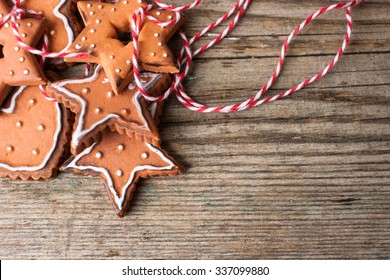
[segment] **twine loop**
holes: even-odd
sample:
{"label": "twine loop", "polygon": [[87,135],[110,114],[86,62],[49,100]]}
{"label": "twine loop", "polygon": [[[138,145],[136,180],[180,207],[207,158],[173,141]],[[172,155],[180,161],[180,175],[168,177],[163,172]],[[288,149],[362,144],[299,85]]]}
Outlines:
{"label": "twine loop", "polygon": [[[355,0],[348,2],[343,2],[325,7],[312,14],[298,26],[294,30],[287,38],[284,42],[278,62],[275,70],[266,84],[254,95],[250,98],[242,102],[226,106],[211,107],[197,102],[188,95],[183,87],[182,82],[188,74],[194,57],[204,52],[224,39],[234,28],[240,20],[252,1],[250,0],[239,0],[225,15],[218,19],[203,30],[199,32],[189,40],[184,32],[180,30],[179,33],[183,41],[183,45],[178,62],[181,69],[179,73],[174,75],[174,79],[171,86],[165,93],[158,97],[150,96],[144,88],[140,80],[140,71],[138,63],[138,38],[145,16],[145,12],[141,9],[135,13],[132,19],[132,30],[134,50],[133,56],[134,76],[137,86],[140,92],[145,98],[151,102],[159,102],[164,100],[174,93],[181,104],[193,111],[203,113],[228,113],[241,111],[280,99],[288,96],[304,88],[327,74],[336,64],[344,52],[350,40],[352,33],[352,22],[351,9],[357,5],[366,1],[364,0]],[[281,72],[283,67],[288,48],[294,38],[310,23],[317,18],[326,13],[334,10],[346,8],[347,31],[341,47],[332,60],[321,72],[286,91],[272,97],[264,98],[263,97],[270,87],[275,83]],[[236,15],[224,31],[219,34],[216,38],[200,48],[194,51],[190,48],[197,40],[230,18],[234,13]],[[176,7],[162,3],[160,0],[154,0],[154,3],[164,10],[174,11],[178,13],[194,8],[201,3],[201,0],[197,0],[187,6]]]}

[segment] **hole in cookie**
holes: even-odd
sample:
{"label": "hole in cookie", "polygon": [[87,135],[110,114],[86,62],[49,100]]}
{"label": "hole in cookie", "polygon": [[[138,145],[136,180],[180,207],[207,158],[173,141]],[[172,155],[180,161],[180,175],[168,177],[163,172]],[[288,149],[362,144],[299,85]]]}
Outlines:
{"label": "hole in cookie", "polygon": [[118,40],[122,41],[125,45],[126,45],[133,40],[132,39],[131,33],[127,33],[129,32],[125,33],[117,33],[117,36]]}
{"label": "hole in cookie", "polygon": [[0,59],[4,58],[3,49],[3,45],[0,44]]}

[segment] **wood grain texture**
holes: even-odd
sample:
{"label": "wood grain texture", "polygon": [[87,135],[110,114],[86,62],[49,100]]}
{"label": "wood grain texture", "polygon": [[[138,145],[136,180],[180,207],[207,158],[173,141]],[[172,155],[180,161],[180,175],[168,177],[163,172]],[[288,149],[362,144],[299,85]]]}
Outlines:
{"label": "wood grain texture", "polygon": [[[7,259],[313,259],[389,259],[390,253],[390,0],[370,1],[354,10],[354,36],[346,54],[328,76],[288,99],[237,114],[195,114],[184,108],[173,97],[167,104],[160,128],[164,147],[189,169],[179,177],[144,180],[140,185],[129,213],[124,219],[117,219],[100,180],[63,173],[57,180],[46,182],[28,182],[0,181],[0,259]],[[245,18],[231,36],[221,44],[196,59],[194,68],[186,84],[191,96],[210,105],[228,104],[242,100],[255,92],[268,78],[276,64],[280,48],[286,35],[308,15],[323,6],[337,1],[319,1],[279,0],[275,1],[254,1]],[[314,23],[294,42],[282,77],[269,93],[274,94],[291,87],[310,75],[315,74],[328,63],[339,46],[345,31],[344,14],[339,12],[324,17]],[[206,1],[196,10],[187,13],[186,32],[193,34],[228,9],[235,0]],[[173,1],[181,5],[189,1]]]}

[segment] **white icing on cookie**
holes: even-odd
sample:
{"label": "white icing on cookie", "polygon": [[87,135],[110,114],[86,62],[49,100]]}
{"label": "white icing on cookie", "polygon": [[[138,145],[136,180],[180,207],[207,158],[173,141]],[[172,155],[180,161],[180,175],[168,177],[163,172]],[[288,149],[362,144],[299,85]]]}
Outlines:
{"label": "white icing on cookie", "polygon": [[156,117],[157,112],[158,104],[157,102],[154,102],[150,104],[149,109],[149,110],[151,114],[153,119]]}
{"label": "white icing on cookie", "polygon": [[114,183],[112,178],[108,170],[102,167],[92,166],[81,166],[76,164],[80,159],[86,155],[90,154],[98,143],[95,143],[90,147],[85,150],[74,158],[68,165],[63,167],[64,169],[68,169],[72,168],[80,170],[91,170],[98,173],[102,173],[106,179],[106,183],[110,191],[114,195],[116,205],[117,205],[119,210],[123,210],[123,204],[125,200],[126,193],[128,189],[134,181],[136,173],[140,171],[147,170],[158,170],[156,171],[172,170],[175,166],[175,164],[165,156],[163,152],[156,148],[151,144],[145,143],[150,151],[158,155],[162,160],[168,164],[167,166],[159,167],[154,166],[150,165],[144,165],[135,167],[130,174],[129,179],[123,187],[122,194],[123,195],[119,196],[114,187]]}
{"label": "white icing on cookie", "polygon": [[[59,11],[61,8],[68,0],[61,0],[58,5],[54,8],[53,13],[56,17],[62,20],[68,37],[68,42],[66,46],[62,51],[59,52],[65,51],[70,47],[74,40],[75,35],[72,28],[70,27],[69,20],[66,16]],[[13,0],[12,1],[15,5],[16,1],[17,0]],[[30,0],[33,1],[37,1],[35,0]]]}
{"label": "white icing on cookie", "polygon": [[[0,163],[0,167],[12,171],[37,171],[43,169],[47,164],[57,147],[57,144],[59,140],[62,129],[62,114],[59,103],[56,103],[57,117],[57,128],[53,138],[53,144],[50,151],[46,156],[42,163],[38,166],[33,167],[25,166],[15,167],[8,165],[4,163]],[[27,87],[21,87],[14,94],[11,100],[9,107],[0,109],[1,112],[7,114],[12,114],[16,107],[16,100],[20,95]]]}
{"label": "white icing on cookie", "polygon": [[54,12],[55,15],[63,21],[68,37],[68,43],[64,49],[65,50],[66,50],[70,47],[74,40],[74,33],[72,28],[70,27],[69,20],[66,16],[59,11],[60,9],[68,0],[61,0],[61,1],[56,7],[53,12]]}
{"label": "white icing on cookie", "polygon": [[14,112],[16,105],[16,100],[19,96],[26,88],[26,86],[22,86],[24,87],[20,87],[13,95],[10,104],[8,108],[0,108],[0,110],[2,113],[11,114]]}
{"label": "white icing on cookie", "polygon": [[[89,129],[84,129],[84,119],[86,112],[87,101],[78,95],[68,90],[65,86],[72,84],[81,84],[88,83],[96,81],[99,77],[99,73],[103,66],[98,65],[95,70],[94,74],[90,77],[84,79],[80,79],[68,80],[63,82],[53,83],[52,86],[55,89],[72,98],[77,100],[81,105],[81,110],[77,125],[73,133],[72,138],[72,146],[77,147],[82,139],[88,134],[92,131],[98,126],[113,118],[120,118],[120,116],[116,114],[109,114],[99,121],[95,122]],[[149,128],[148,124],[142,113],[142,109],[139,102],[140,97],[142,96],[140,92],[137,92],[134,96],[133,101],[144,123],[144,128]],[[143,73],[142,76],[152,76],[149,82],[144,84],[144,88],[148,89],[155,84],[162,75],[157,73]]]}

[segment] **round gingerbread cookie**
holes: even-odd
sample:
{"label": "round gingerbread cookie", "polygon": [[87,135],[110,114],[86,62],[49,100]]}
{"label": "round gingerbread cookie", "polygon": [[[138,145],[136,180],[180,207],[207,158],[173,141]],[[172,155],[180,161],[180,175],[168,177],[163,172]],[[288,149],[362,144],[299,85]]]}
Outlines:
{"label": "round gingerbread cookie", "polygon": [[70,122],[70,114],[58,103],[48,101],[40,94],[38,86],[18,87],[10,94],[0,110],[0,130],[3,134],[0,138],[0,177],[9,177],[15,179],[20,178],[24,180],[30,179],[37,180],[51,178],[56,175],[59,166],[67,153],[71,127]]}

